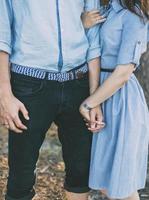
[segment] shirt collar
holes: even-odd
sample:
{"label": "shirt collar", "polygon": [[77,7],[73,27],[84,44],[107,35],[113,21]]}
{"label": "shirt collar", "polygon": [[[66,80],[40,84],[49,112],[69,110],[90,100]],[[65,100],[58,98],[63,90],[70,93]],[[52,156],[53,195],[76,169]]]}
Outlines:
{"label": "shirt collar", "polygon": [[115,11],[116,13],[117,11],[117,13],[123,9],[123,8],[118,1],[119,0],[112,0],[111,3],[112,6]]}

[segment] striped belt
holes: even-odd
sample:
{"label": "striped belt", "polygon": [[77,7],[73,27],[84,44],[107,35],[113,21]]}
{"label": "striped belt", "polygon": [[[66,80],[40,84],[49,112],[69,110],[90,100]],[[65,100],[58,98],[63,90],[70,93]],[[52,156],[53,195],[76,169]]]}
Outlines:
{"label": "striped belt", "polygon": [[107,72],[112,73],[115,69],[102,68],[101,67],[101,72]]}
{"label": "striped belt", "polygon": [[83,64],[74,69],[71,70],[67,72],[51,72],[44,70],[30,67],[26,66],[23,66],[15,64],[11,64],[11,70],[12,72],[28,76],[40,79],[44,79],[56,81],[61,82],[69,81],[77,79],[81,79],[82,78],[86,75],[87,75],[88,71],[88,67],[87,63],[83,63]]}

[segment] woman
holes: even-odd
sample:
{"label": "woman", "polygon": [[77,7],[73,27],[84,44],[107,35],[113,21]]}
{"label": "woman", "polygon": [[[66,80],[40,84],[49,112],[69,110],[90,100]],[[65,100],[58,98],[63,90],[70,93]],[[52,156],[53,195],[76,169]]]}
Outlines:
{"label": "woman", "polygon": [[[139,200],[138,190],[144,188],[146,179],[149,135],[149,114],[143,91],[136,78],[133,73],[140,63],[140,56],[146,51],[147,43],[148,15],[148,0],[134,1],[136,0],[113,0],[106,11],[107,19],[101,27],[100,31],[101,53],[101,71],[100,78],[101,84],[94,94],[85,100],[80,107],[80,111],[84,118],[88,119],[90,110],[99,105],[102,109],[105,125],[104,129],[102,122],[98,122],[102,128],[98,134],[94,134],[93,139],[91,161],[89,186],[93,189],[99,189],[105,191],[108,197],[111,199]],[[84,14],[83,19],[84,25],[88,28],[92,23],[92,26],[96,24],[97,15],[92,12]]]}

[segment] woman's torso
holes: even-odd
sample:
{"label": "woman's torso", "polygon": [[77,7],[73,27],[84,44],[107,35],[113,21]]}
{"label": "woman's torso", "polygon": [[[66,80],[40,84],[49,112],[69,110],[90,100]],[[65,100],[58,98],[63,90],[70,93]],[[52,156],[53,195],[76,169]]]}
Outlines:
{"label": "woman's torso", "polygon": [[139,17],[127,10],[122,7],[118,2],[118,0],[113,0],[110,8],[108,16],[106,21],[101,27],[100,31],[101,53],[101,66],[104,68],[115,68],[117,65],[122,64],[129,64],[129,62],[135,63],[133,64],[139,65],[140,59],[141,54],[146,51],[147,43],[147,36],[148,24],[143,22],[143,19],[139,19]]}

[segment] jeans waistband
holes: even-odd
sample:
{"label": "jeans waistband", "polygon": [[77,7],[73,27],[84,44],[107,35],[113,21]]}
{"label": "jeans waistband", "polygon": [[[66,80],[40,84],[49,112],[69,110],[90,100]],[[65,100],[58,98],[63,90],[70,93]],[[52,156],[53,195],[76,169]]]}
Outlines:
{"label": "jeans waistband", "polygon": [[88,71],[88,67],[87,63],[84,63],[79,66],[69,71],[65,72],[50,72],[46,70],[39,69],[27,66],[24,66],[15,64],[11,64],[11,70],[12,72],[28,76],[40,79],[44,79],[56,81],[61,82],[63,82],[78,79],[82,78],[84,73],[85,75]]}

